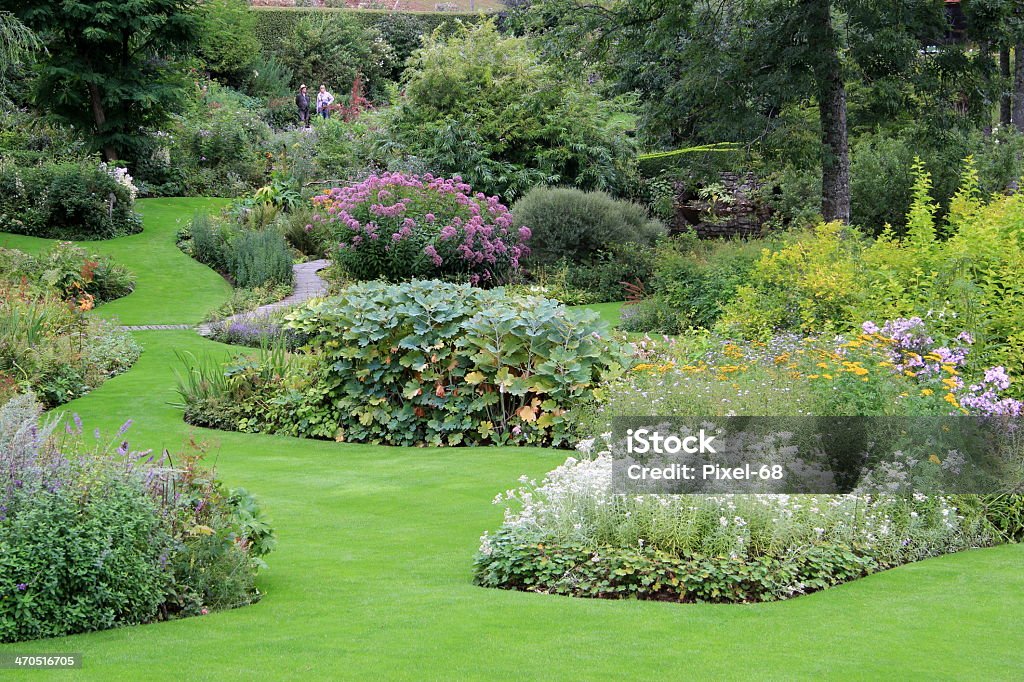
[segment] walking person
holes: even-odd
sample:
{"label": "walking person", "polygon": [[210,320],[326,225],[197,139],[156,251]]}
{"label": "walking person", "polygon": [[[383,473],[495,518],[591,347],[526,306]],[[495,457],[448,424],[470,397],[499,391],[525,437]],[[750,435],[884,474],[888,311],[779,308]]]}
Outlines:
{"label": "walking person", "polygon": [[297,95],[295,100],[301,125],[306,128],[310,128],[310,98],[308,94],[306,85],[302,84]]}
{"label": "walking person", "polygon": [[317,95],[316,104],[317,113],[321,115],[325,119],[329,118],[330,114],[330,106],[334,101],[335,97],[328,92],[325,85],[321,84]]}

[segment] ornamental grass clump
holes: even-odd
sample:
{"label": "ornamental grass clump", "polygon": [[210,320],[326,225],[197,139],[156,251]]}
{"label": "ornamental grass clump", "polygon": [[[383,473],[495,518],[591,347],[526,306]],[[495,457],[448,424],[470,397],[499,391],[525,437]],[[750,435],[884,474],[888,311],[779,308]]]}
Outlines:
{"label": "ornamental grass clump", "polygon": [[450,178],[401,174],[396,172],[372,176],[349,187],[335,188],[313,199],[317,212],[312,216],[313,223],[326,223],[333,241],[334,259],[349,277],[358,281],[378,279],[397,281],[432,278],[490,286],[506,283],[519,270],[520,260],[529,253],[527,243],[531,235],[529,227],[514,227],[511,213],[498,197],[475,193],[458,175]]}

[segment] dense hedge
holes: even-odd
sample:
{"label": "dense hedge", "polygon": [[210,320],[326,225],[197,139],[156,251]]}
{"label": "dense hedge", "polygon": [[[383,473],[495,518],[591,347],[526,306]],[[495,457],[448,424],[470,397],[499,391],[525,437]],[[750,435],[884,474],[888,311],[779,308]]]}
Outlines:
{"label": "dense hedge", "polygon": [[134,210],[134,191],[90,160],[78,162],[56,163],[28,167],[6,166],[0,170],[0,230],[39,237],[72,240],[107,239],[141,231],[141,220]]}
{"label": "dense hedge", "polygon": [[336,15],[347,20],[354,19],[364,27],[378,29],[386,38],[396,33],[395,26],[401,26],[406,31],[412,30],[419,34],[429,34],[445,23],[459,21],[466,23],[476,23],[481,20],[482,14],[441,13],[420,13],[365,10],[352,10],[340,8],[269,7],[252,8],[257,17],[255,33],[264,53],[268,54],[280,52],[284,41],[293,33],[296,25],[306,15],[312,12],[319,12],[327,16]]}
{"label": "dense hedge", "polygon": [[745,159],[745,151],[732,143],[717,143],[667,151],[646,153],[638,156],[638,164],[641,175],[646,178],[653,178],[664,172],[672,172],[689,176],[703,176],[741,167]]}

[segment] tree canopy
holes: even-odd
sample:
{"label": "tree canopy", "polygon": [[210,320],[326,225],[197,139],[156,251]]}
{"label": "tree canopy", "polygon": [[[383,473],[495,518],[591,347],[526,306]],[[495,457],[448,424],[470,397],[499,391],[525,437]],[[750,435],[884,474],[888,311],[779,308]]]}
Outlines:
{"label": "tree canopy", "polygon": [[39,62],[35,98],[39,106],[66,121],[90,132],[93,142],[109,161],[116,159],[138,139],[138,129],[160,125],[177,105],[188,82],[178,60],[196,37],[196,19],[193,0],[65,0],[61,2],[41,3],[30,0],[8,0],[7,8],[52,48]]}

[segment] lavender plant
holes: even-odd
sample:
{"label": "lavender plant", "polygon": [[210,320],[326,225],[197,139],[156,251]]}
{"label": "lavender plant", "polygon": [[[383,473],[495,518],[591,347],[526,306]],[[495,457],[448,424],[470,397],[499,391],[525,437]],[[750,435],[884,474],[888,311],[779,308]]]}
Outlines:
{"label": "lavender plant", "polygon": [[203,448],[197,445],[180,456],[133,450],[124,438],[132,422],[125,423],[113,437],[105,438],[97,429],[90,439],[76,414],[59,431],[57,418],[42,419],[42,406],[28,393],[0,405],[0,572],[0,642],[58,636],[244,605],[260,598],[253,581],[263,555],[274,547],[273,533],[252,497],[245,490],[227,491],[201,462]]}

